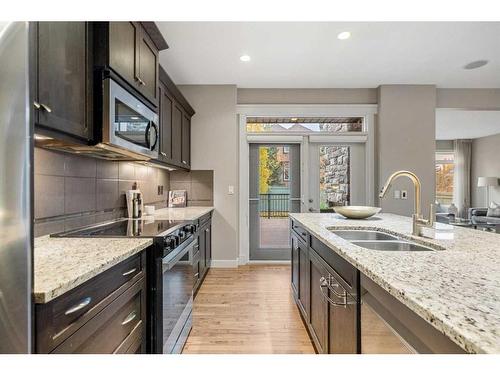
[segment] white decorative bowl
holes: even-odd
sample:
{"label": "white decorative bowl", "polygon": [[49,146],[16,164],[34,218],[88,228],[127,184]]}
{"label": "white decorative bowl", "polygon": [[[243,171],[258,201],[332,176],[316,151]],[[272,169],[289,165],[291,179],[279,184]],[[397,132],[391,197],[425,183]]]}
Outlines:
{"label": "white decorative bowl", "polygon": [[361,206],[335,206],[334,209],[336,213],[338,213],[347,218],[354,219],[364,219],[372,216],[376,214],[381,211],[381,207]]}

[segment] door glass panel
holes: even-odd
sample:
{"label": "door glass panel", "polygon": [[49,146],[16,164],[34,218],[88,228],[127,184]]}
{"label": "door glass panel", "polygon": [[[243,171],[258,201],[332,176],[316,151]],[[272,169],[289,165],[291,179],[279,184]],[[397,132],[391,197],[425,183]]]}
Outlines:
{"label": "door glass panel", "polygon": [[146,118],[129,107],[119,100],[115,98],[115,116],[114,125],[115,135],[129,142],[131,142],[142,147],[149,148],[148,142],[146,136],[149,129],[150,121]]}
{"label": "door glass panel", "polygon": [[250,260],[290,260],[290,229],[289,212],[300,212],[300,145],[296,144],[285,145],[281,144],[252,144],[250,148],[249,185],[250,200],[249,204],[250,220]]}
{"label": "door glass panel", "polygon": [[319,146],[319,194],[320,212],[333,212],[333,207],[348,205],[350,201],[350,183],[349,179],[350,171],[350,150],[349,146]]}

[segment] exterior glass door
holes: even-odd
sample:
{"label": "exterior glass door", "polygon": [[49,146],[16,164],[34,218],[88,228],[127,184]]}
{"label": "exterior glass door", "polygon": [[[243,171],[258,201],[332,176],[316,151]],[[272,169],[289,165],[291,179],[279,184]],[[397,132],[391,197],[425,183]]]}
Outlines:
{"label": "exterior glass door", "polygon": [[250,144],[249,171],[249,188],[250,198],[249,202],[250,260],[290,260],[289,212],[300,212],[300,144]]}
{"label": "exterior glass door", "polygon": [[333,207],[347,205],[366,205],[365,147],[364,143],[310,143],[309,148],[309,196],[308,203],[310,212],[333,212]]}

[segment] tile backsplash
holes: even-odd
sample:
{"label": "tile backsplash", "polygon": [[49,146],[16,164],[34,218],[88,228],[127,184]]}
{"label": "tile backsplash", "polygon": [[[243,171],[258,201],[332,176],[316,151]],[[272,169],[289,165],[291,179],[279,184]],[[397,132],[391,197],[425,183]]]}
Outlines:
{"label": "tile backsplash", "polygon": [[[35,166],[34,186],[35,236],[74,229],[79,227],[122,217],[126,210],[125,191],[133,188],[133,183],[138,182],[139,188],[143,193],[146,204],[154,204],[157,208],[166,207],[169,190],[187,190],[187,206],[213,206],[213,171],[169,171],[136,163],[109,161],[35,148],[34,160]],[[163,186],[163,194],[158,194],[158,186]]]}
{"label": "tile backsplash", "polygon": [[192,170],[188,172],[179,170],[170,172],[170,190],[187,190],[187,206],[213,206],[213,182],[214,178],[212,170]]}
{"label": "tile backsplash", "polygon": [[[123,216],[124,209],[126,208],[125,191],[131,189],[137,181],[144,196],[145,203],[154,204],[160,207],[165,206],[168,197],[169,183],[169,171],[134,163],[109,161],[56,152],[35,147],[35,174],[34,181],[35,203],[35,235],[37,236],[78,227]],[[158,194],[158,186],[163,186],[163,194]]]}

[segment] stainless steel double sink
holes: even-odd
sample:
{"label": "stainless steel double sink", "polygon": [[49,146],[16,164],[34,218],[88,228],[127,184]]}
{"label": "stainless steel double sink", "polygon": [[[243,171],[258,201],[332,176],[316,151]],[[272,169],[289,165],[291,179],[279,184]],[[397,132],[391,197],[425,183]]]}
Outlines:
{"label": "stainless steel double sink", "polygon": [[331,232],[336,235],[352,243],[353,244],[367,249],[385,251],[435,251],[432,248],[418,244],[414,242],[402,239],[387,233],[375,230],[340,229],[338,230],[332,229]]}

